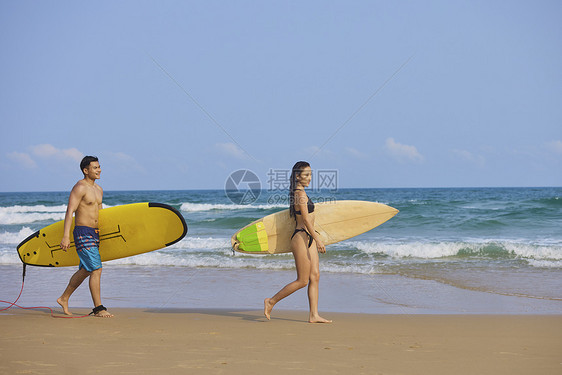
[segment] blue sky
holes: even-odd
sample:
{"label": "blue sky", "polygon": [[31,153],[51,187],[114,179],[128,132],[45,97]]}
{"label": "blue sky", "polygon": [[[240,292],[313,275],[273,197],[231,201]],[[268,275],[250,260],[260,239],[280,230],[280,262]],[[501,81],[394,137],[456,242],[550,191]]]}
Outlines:
{"label": "blue sky", "polygon": [[339,187],[562,186],[562,22],[561,1],[445,1],[192,1],[0,2],[0,127],[0,191],[36,191],[69,190],[81,176],[78,165],[82,155],[96,154],[102,163],[101,185],[107,190],[192,189],[221,189],[232,171],[250,169],[266,183],[268,170],[288,169],[298,160],[308,160],[316,170],[337,170]]}

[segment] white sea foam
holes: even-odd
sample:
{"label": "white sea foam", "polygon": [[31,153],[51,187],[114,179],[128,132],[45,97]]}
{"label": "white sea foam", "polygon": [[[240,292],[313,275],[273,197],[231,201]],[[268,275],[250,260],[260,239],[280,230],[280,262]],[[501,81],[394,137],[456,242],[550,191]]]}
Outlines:
{"label": "white sea foam", "polygon": [[294,263],[291,258],[285,257],[278,257],[265,260],[258,257],[238,257],[229,255],[225,252],[218,252],[215,254],[205,253],[207,254],[183,254],[179,256],[170,252],[154,251],[156,252],[147,253],[127,258],[119,259],[109,262],[113,264],[128,265],[142,265],[151,266],[155,265],[162,266],[176,266],[194,268],[242,268],[265,269],[279,270],[284,269],[290,269],[294,267]]}
{"label": "white sea foam", "polygon": [[[349,241],[329,246],[327,255],[321,262],[321,267],[324,272],[370,274],[379,274],[393,264],[399,264],[403,262],[424,262],[436,259],[459,256],[466,257],[491,257],[495,259],[523,259],[532,267],[551,268],[562,268],[562,247],[526,244],[511,242],[453,242],[412,242],[398,243],[367,241]],[[111,263],[126,265],[201,267],[224,268],[287,269],[295,268],[292,254],[267,256],[236,253],[233,257],[229,238],[199,236],[195,237],[188,236],[177,243],[164,249],[135,256],[111,261]],[[29,227],[24,227],[18,232],[0,232],[0,264],[14,264],[20,262],[13,246],[33,233]],[[382,255],[387,257],[376,257]]]}
{"label": "white sea foam", "polygon": [[562,246],[538,246],[526,244],[514,243],[505,243],[504,246],[507,250],[520,257],[533,260],[555,260],[559,261],[562,260]]}
{"label": "white sea foam", "polygon": [[24,213],[31,212],[35,213],[40,212],[46,213],[59,212],[66,212],[66,205],[51,206],[39,205],[28,206],[14,205],[15,206],[0,207],[0,213]]}
{"label": "white sea foam", "polygon": [[0,264],[21,264],[21,262],[15,248],[14,249],[10,249],[0,250]]}
{"label": "white sea foam", "polygon": [[16,206],[0,207],[0,225],[29,224],[34,222],[52,220],[56,221],[64,219],[64,214],[66,210],[66,205],[52,206],[39,205],[31,206],[26,206],[14,205]]}
{"label": "white sea foam", "polygon": [[369,275],[378,274],[385,273],[380,266],[371,264],[350,264],[346,265],[340,264],[336,264],[328,262],[321,262],[320,266],[321,272],[341,273],[345,273],[364,274]]}
{"label": "white sea foam", "polygon": [[427,259],[438,258],[456,255],[466,245],[461,243],[426,243],[422,242],[400,243],[396,244],[390,243],[383,243],[367,241],[350,241],[346,244],[353,246],[357,249],[368,254],[382,254],[397,258],[411,257]]}
{"label": "white sea foam", "polygon": [[[42,221],[59,221],[64,219],[67,206],[63,205],[52,206],[38,205],[29,206],[13,205],[15,206],[0,207],[0,225],[6,225],[29,224]],[[113,206],[103,204],[103,208],[108,208]]]}
{"label": "white sea foam", "polygon": [[166,248],[167,249],[174,249],[197,250],[211,250],[230,249],[231,245],[230,243],[230,239],[209,237],[208,238],[194,237],[187,236],[180,241]]}
{"label": "white sea foam", "polygon": [[272,204],[258,205],[250,205],[228,204],[220,204],[198,203],[194,203],[186,202],[181,205],[180,210],[184,212],[197,212],[201,211],[222,210],[237,210],[260,209],[267,209],[286,208],[286,205],[276,205]]}
{"label": "white sea foam", "polygon": [[380,254],[390,256],[394,258],[411,258],[432,259],[455,256],[463,252],[466,254],[486,254],[486,248],[493,247],[499,250],[503,250],[508,253],[525,259],[544,260],[550,261],[557,260],[562,260],[562,246],[554,245],[531,244],[508,241],[448,242],[446,241],[433,243],[429,242],[384,243],[369,241],[347,241],[344,246],[348,247],[351,246],[367,254]]}
{"label": "white sea foam", "polygon": [[59,221],[64,219],[64,213],[17,213],[7,214],[0,211],[0,224],[3,225],[28,224],[41,221]]}
{"label": "white sea foam", "polygon": [[23,227],[20,231],[15,233],[13,232],[6,232],[0,233],[0,244],[18,244],[35,232],[31,228],[27,227]]}
{"label": "white sea foam", "polygon": [[528,262],[531,266],[539,268],[562,268],[562,260],[553,261],[541,260],[529,259]]}

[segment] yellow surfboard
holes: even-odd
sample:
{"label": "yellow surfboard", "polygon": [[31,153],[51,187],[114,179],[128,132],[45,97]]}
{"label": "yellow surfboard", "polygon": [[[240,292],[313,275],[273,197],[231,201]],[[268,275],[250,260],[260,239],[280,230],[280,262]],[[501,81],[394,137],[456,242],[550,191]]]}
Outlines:
{"label": "yellow surfboard", "polygon": [[[315,203],[315,228],[324,244],[328,245],[348,239],[370,230],[387,221],[399,212],[397,209],[383,204],[365,201],[342,200],[338,201]],[[286,253],[291,251],[290,244],[292,234],[295,228],[295,219],[289,216],[288,209],[264,217],[246,226],[234,234],[231,239],[231,243],[233,250],[244,253],[259,254],[265,254]]]}
{"label": "yellow surfboard", "polygon": [[[181,240],[187,234],[187,225],[182,215],[174,208],[165,204],[144,202],[111,207],[99,211],[100,256],[102,261],[106,261],[135,255],[167,247]],[[80,262],[76,252],[72,231],[74,224],[71,230],[71,247],[66,251],[62,250],[60,246],[64,228],[64,221],[57,222],[46,227],[31,235],[17,246],[17,251],[22,262],[29,265],[54,267],[75,266]]]}

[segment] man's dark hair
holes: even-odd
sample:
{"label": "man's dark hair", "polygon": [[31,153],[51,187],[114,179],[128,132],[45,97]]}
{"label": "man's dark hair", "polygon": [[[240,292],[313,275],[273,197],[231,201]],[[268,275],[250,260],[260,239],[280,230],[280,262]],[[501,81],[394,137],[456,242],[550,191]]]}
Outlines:
{"label": "man's dark hair", "polygon": [[95,156],[85,156],[82,160],[80,164],[81,171],[83,172],[84,169],[89,167],[90,163],[93,162],[97,162],[98,160],[99,159]]}

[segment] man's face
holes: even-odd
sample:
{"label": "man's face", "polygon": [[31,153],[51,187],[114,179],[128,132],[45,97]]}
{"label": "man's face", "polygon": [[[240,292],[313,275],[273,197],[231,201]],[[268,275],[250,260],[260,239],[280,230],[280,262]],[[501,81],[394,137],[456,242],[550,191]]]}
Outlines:
{"label": "man's face", "polygon": [[101,168],[99,162],[95,161],[90,163],[88,167],[84,169],[86,176],[93,180],[99,179],[101,174]]}

